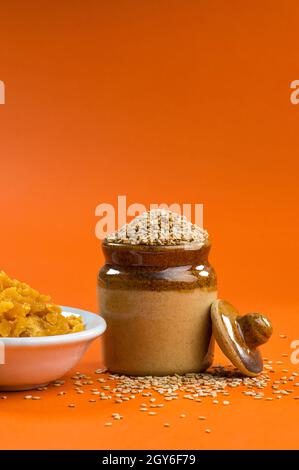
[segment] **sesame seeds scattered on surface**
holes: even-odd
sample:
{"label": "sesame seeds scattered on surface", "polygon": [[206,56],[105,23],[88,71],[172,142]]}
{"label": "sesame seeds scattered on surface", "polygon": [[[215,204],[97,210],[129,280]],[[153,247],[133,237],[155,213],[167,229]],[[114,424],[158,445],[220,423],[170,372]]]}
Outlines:
{"label": "sesame seeds scattered on surface", "polygon": [[270,379],[268,375],[264,373],[257,377],[251,378],[242,376],[236,371],[232,369],[226,369],[222,367],[214,367],[208,372],[196,374],[187,374],[183,376],[178,375],[159,377],[152,376],[138,377],[128,376],[116,374],[108,374],[107,378],[113,385],[109,386],[103,384],[101,388],[108,393],[101,392],[101,399],[108,399],[113,397],[115,403],[121,403],[132,400],[131,396],[140,396],[148,399],[148,403],[144,402],[140,404],[140,411],[148,411],[148,408],[158,408],[165,405],[156,403],[157,398],[152,396],[153,392],[160,396],[166,401],[178,400],[180,398],[201,402],[204,397],[212,397],[215,404],[220,403],[216,397],[220,394],[224,396],[230,395],[226,388],[248,387],[250,394],[256,395],[255,388],[259,389],[265,388],[269,383]]}
{"label": "sesame seeds scattered on surface", "polygon": [[[245,399],[255,401],[258,408],[265,401],[271,403],[264,406],[275,406],[278,400],[290,399],[294,407],[298,406],[299,374],[280,367],[276,360],[268,360],[264,370],[259,376],[251,378],[242,376],[237,370],[231,367],[225,368],[220,366],[216,366],[203,373],[157,377],[153,376],[137,377],[109,373],[105,371],[99,374],[96,370],[97,379],[94,383],[94,374],[91,378],[78,372],[71,379],[73,393],[70,389],[60,391],[56,390],[57,382],[48,385],[48,391],[44,396],[42,391],[40,396],[28,393],[21,394],[21,399],[29,400],[26,406],[30,406],[30,401],[45,398],[52,389],[52,395],[61,401],[56,403],[71,408],[75,408],[80,404],[85,403],[86,410],[107,409],[108,413],[101,424],[108,427],[113,425],[119,426],[123,420],[128,421],[125,414],[126,406],[131,411],[139,413],[139,420],[148,420],[152,417],[158,417],[152,420],[153,424],[167,428],[174,425],[165,420],[170,419],[167,415],[163,418],[164,408],[169,411],[174,410],[174,419],[181,422],[181,426],[193,419],[201,421],[207,420],[207,424],[213,427],[213,420],[210,424],[208,412],[205,408],[205,403],[218,405],[213,413],[228,413],[222,408],[233,404],[235,389],[238,389]],[[198,423],[199,429],[209,434],[212,430]],[[186,406],[186,400],[191,400],[192,404]],[[69,379],[60,384],[69,385]],[[8,397],[1,394],[0,399],[4,400]],[[36,403],[33,408],[45,405]],[[235,407],[228,407],[233,411]],[[271,378],[272,372],[276,374]]]}
{"label": "sesame seeds scattered on surface", "polygon": [[135,218],[129,223],[125,225],[119,230],[108,235],[106,240],[111,243],[117,243],[135,245],[180,245],[186,243],[197,242],[201,247],[208,238],[208,233],[198,226],[188,221],[186,217],[165,209],[154,209],[143,213]]}

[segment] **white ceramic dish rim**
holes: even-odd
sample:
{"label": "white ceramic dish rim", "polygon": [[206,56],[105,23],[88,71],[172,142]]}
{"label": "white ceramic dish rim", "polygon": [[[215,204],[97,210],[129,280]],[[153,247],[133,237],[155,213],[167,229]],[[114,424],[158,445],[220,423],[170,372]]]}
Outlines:
{"label": "white ceramic dish rim", "polygon": [[11,338],[4,337],[0,339],[1,343],[8,346],[30,346],[40,346],[51,345],[68,344],[78,342],[85,342],[94,339],[102,334],[106,329],[106,323],[104,319],[98,315],[81,309],[71,307],[61,306],[63,313],[78,315],[82,316],[84,323],[89,320],[93,323],[92,327],[85,324],[85,329],[79,332],[67,334],[50,336]]}

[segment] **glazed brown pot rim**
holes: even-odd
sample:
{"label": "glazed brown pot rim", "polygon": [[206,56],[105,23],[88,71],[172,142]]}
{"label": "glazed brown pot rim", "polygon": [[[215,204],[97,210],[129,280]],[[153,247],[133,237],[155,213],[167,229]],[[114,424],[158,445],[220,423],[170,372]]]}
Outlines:
{"label": "glazed brown pot rim", "polygon": [[173,266],[194,265],[204,263],[208,263],[208,256],[210,249],[212,243],[208,239],[203,245],[197,242],[186,243],[179,245],[135,245],[110,242],[104,240],[102,247],[105,256],[106,264],[132,266]]}
{"label": "glazed brown pot rim", "polygon": [[203,248],[210,247],[211,243],[210,239],[207,239],[204,244],[197,242],[186,242],[181,244],[167,245],[160,245],[138,244],[128,244],[115,242],[111,242],[106,239],[104,239],[102,243],[103,246],[119,248],[120,249],[132,249],[136,251],[145,251],[149,252],[154,251],[154,252],[158,251],[179,250],[199,250]]}

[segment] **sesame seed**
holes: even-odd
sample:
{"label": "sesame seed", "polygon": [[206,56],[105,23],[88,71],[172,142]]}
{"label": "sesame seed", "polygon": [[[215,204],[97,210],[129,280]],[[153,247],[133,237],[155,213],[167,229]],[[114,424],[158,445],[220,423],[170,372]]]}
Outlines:
{"label": "sesame seed", "polygon": [[108,370],[105,368],[101,368],[103,369],[99,369],[95,370],[95,374],[101,374],[106,372]]}
{"label": "sesame seed", "polygon": [[229,401],[225,400],[223,401],[223,405],[228,405],[231,403]]}
{"label": "sesame seed", "polygon": [[205,428],[205,432],[209,434],[210,432],[211,434],[211,429],[207,428],[206,430]]}
{"label": "sesame seed", "polygon": [[198,419],[201,420],[206,420],[206,417],[204,416],[199,416]]}

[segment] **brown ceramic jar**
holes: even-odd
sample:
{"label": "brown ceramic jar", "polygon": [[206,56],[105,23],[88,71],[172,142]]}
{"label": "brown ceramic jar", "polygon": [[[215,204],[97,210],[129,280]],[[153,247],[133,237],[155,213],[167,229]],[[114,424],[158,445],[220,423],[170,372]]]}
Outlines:
{"label": "brown ceramic jar", "polygon": [[118,373],[133,375],[169,375],[203,371],[211,365],[213,358],[213,346],[210,307],[217,296],[215,271],[207,261],[211,243],[207,240],[203,247],[195,243],[173,246],[122,245],[105,241],[103,247],[106,263],[99,272],[98,283],[100,312],[108,324],[104,340],[104,361],[109,370]]}

